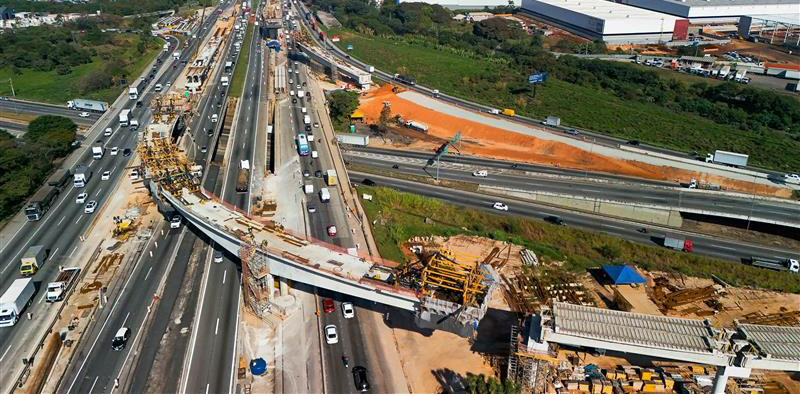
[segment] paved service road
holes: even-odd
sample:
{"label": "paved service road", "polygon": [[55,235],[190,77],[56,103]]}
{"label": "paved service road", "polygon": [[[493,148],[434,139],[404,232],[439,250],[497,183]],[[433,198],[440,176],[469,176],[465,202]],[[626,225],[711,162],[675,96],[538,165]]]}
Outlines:
{"label": "paved service road", "polygon": [[[565,221],[566,225],[586,230],[600,232],[648,245],[657,245],[662,234],[683,234],[675,231],[663,230],[650,226],[652,230],[647,234],[640,233],[641,224],[575,212],[568,210],[511,200],[470,192],[396,179],[364,173],[350,172],[352,182],[363,182],[364,178],[372,179],[378,185],[442,200],[459,205],[488,210],[501,215],[514,215],[540,219],[550,216],[559,216]],[[720,239],[715,237],[687,233],[686,238],[693,240],[695,253],[712,257],[739,262],[745,257],[754,256],[784,258],[797,257],[790,251],[762,246],[746,244],[739,241]],[[503,201],[510,207],[508,212],[493,210],[492,205],[498,201]]]}
{"label": "paved service road", "polygon": [[[439,179],[521,190],[547,192],[613,201],[647,204],[658,207],[675,208],[683,212],[706,211],[709,215],[750,217],[752,221],[788,221],[797,220],[800,227],[800,204],[790,201],[755,199],[748,195],[733,196],[720,193],[691,190],[673,184],[657,186],[639,183],[633,178],[614,177],[606,178],[617,182],[597,182],[589,179],[585,181],[575,180],[575,176],[584,177],[585,173],[578,171],[549,168],[547,173],[571,177],[564,178],[530,175],[522,167],[512,168],[504,163],[487,160],[472,160],[464,158],[440,162]],[[384,150],[380,153],[355,150],[347,154],[349,163],[379,170],[390,171],[434,178],[437,172],[435,165],[423,169],[426,162],[419,153],[390,150]],[[476,177],[471,174],[477,170],[488,170],[488,177]]]}
{"label": "paved service road", "polygon": [[67,117],[73,120],[76,124],[84,126],[90,126],[99,119],[102,113],[90,112],[90,116],[85,118],[78,115],[82,111],[70,109],[64,106],[50,104],[10,99],[8,100],[0,100],[0,113],[4,112],[20,114],[30,114],[38,116],[43,115],[55,115]]}

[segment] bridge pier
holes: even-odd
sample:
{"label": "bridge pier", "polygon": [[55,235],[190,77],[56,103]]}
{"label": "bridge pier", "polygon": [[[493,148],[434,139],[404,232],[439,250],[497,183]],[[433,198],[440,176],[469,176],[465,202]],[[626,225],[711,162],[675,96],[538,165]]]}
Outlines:
{"label": "bridge pier", "polygon": [[751,372],[751,368],[731,366],[718,366],[713,388],[713,394],[725,394],[725,390],[727,383],[729,377],[748,378]]}
{"label": "bridge pier", "polygon": [[289,295],[289,289],[288,280],[285,278],[279,278],[280,294],[281,296],[285,296]]}

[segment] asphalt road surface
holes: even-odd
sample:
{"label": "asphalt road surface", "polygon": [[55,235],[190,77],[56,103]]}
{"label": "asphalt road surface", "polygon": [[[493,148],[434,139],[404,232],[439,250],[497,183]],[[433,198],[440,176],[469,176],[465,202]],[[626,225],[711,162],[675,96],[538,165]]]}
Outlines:
{"label": "asphalt road surface", "polygon": [[[8,243],[0,251],[0,259],[3,263],[0,273],[0,289],[6,289],[18,276],[17,269],[21,255],[29,247],[35,245],[44,245],[49,251],[45,264],[33,277],[35,283],[45,284],[55,278],[60,265],[69,265],[70,259],[78,246],[79,236],[84,233],[95,218],[117,182],[123,178],[127,179],[126,168],[132,156],[126,156],[122,153],[125,148],[135,150],[137,142],[138,133],[119,127],[116,116],[110,118],[107,127],[112,128],[112,135],[108,137],[101,136],[91,144],[104,146],[105,154],[100,160],[91,159],[91,151],[87,150],[78,161],[89,166],[93,174],[84,188],[74,188],[69,181],[42,220],[24,223]],[[17,355],[33,342],[25,338],[28,334],[22,325],[0,330],[0,353],[15,359]],[[86,201],[95,200],[98,204],[95,213],[88,214],[84,213],[84,204],[76,204],[76,196],[81,193],[87,193]],[[36,302],[26,310],[37,316],[44,316],[48,306]],[[0,381],[9,381],[18,368],[1,368],[0,373]],[[150,118],[149,111],[136,110],[133,115],[142,124],[146,124]],[[167,68],[160,81],[172,81],[178,75],[178,71]],[[153,94],[152,90],[148,90],[139,98],[145,103],[149,101]],[[101,174],[106,171],[110,171],[110,179],[105,181],[101,180]],[[131,108],[135,105],[135,100],[128,100],[123,107]],[[119,148],[119,154],[113,156],[109,153],[112,147]],[[42,297],[44,293],[40,290],[36,297]],[[111,220],[108,218],[97,218],[97,220]],[[148,86],[153,86],[156,81],[152,81]]]}
{"label": "asphalt road surface", "polygon": [[377,185],[442,200],[446,202],[463,206],[488,210],[500,215],[513,215],[536,219],[542,219],[552,216],[561,217],[567,226],[603,233],[643,244],[657,246],[664,234],[681,236],[681,234],[694,242],[694,253],[707,256],[741,263],[743,258],[754,256],[781,258],[797,258],[791,251],[764,246],[752,245],[738,241],[721,239],[711,236],[660,229],[653,226],[648,226],[651,230],[647,234],[637,231],[643,226],[640,224],[562,209],[506,199],[502,200],[510,209],[505,212],[492,209],[493,204],[500,198],[471,192],[401,180],[366,173],[350,172],[351,182],[363,182],[364,177],[373,180]]}
{"label": "asphalt road surface", "polygon": [[[213,263],[209,265],[200,300],[199,314],[195,316],[194,332],[188,351],[188,367],[183,373],[184,380],[181,392],[192,393],[199,392],[218,393],[234,391],[236,359],[236,342],[241,282],[241,273],[234,259],[227,255],[222,263]],[[243,160],[248,160],[253,163],[258,118],[259,100],[261,96],[263,52],[260,48],[261,40],[256,28],[251,42],[242,44],[251,46],[243,92],[239,100],[238,117],[234,119],[235,131],[229,143],[227,151],[230,155],[226,161],[226,167],[221,169],[223,177],[217,180],[222,189],[217,193],[226,201],[246,211],[250,209],[250,190],[240,193],[236,191],[239,163]]]}
{"label": "asphalt road surface", "polygon": [[80,117],[79,115],[82,111],[70,109],[64,106],[11,99],[8,100],[0,100],[0,112],[14,113],[19,114],[30,114],[38,116],[43,115],[55,115],[67,117],[73,120],[76,124],[84,126],[89,126],[95,123],[103,113],[90,112],[88,117]]}
{"label": "asphalt road surface", "polygon": [[[632,203],[639,203],[669,208],[677,207],[681,210],[701,210],[721,216],[735,215],[750,216],[752,221],[786,221],[795,218],[800,226],[800,205],[789,201],[755,199],[745,195],[739,197],[711,192],[694,192],[673,184],[655,187],[645,184],[641,184],[630,178],[624,179],[624,183],[616,182],[577,181],[573,178],[565,179],[554,177],[529,176],[522,168],[512,168],[502,163],[497,164],[487,160],[477,160],[471,164],[469,159],[457,162],[465,165],[454,165],[447,161],[441,165],[438,173],[439,179],[521,190],[548,192],[566,195],[577,195],[590,198]],[[425,168],[425,160],[417,157],[418,153],[387,150],[379,154],[370,154],[369,152],[351,151],[348,157],[349,163],[372,168],[376,170],[399,172],[434,179],[437,173],[436,165]],[[561,171],[552,167],[547,173],[585,177],[584,174],[574,170]],[[488,176],[483,177],[472,176],[475,170],[488,170]]]}

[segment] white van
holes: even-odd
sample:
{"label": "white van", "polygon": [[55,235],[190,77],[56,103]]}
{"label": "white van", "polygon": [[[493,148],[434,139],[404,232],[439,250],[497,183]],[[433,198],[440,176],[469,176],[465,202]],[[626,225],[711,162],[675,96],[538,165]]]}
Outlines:
{"label": "white van", "polygon": [[307,113],[307,111],[306,107],[302,107],[301,110],[302,113],[305,114]]}
{"label": "white van", "polygon": [[304,187],[304,192],[307,194],[313,194],[314,192],[314,188],[313,184],[305,184]]}
{"label": "white van", "polygon": [[290,90],[289,94],[291,95],[289,96],[294,96],[295,93],[294,90]]}
{"label": "white van", "polygon": [[154,88],[155,92],[161,92],[163,88],[162,84],[158,83],[160,84],[156,84]]}
{"label": "white van", "polygon": [[212,123],[216,123],[218,120],[218,116],[217,114],[213,114],[211,117],[211,121]]}
{"label": "white van", "polygon": [[319,158],[318,157],[318,152],[315,150],[314,149],[311,153],[312,160],[313,159]]}

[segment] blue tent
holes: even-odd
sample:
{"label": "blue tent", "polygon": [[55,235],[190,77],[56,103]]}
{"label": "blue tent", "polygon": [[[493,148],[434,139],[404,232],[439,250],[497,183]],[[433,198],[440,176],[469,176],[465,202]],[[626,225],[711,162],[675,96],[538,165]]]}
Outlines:
{"label": "blue tent", "polygon": [[266,372],[267,366],[267,365],[266,361],[262,358],[259,358],[251,360],[250,365],[251,373],[256,376],[259,376]]}
{"label": "blue tent", "polygon": [[637,284],[646,283],[646,281],[636,270],[629,266],[606,265],[602,267],[607,276],[609,276],[614,284]]}

